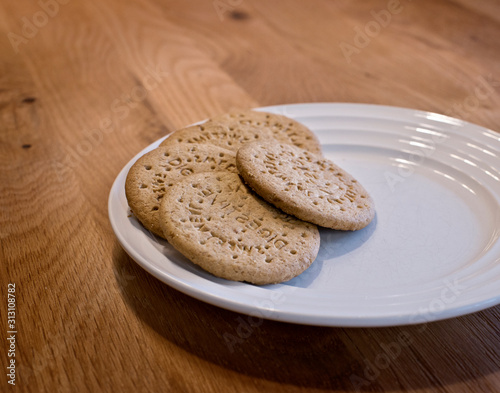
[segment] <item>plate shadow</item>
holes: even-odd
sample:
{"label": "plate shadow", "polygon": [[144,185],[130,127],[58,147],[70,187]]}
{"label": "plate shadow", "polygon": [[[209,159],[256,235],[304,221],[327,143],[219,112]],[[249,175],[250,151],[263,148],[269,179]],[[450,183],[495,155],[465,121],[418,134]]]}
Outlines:
{"label": "plate shadow", "polygon": [[[498,371],[500,367],[498,329],[492,328],[495,312],[498,319],[500,307],[460,318],[420,325],[384,328],[335,328],[310,326],[259,319],[227,310],[199,301],[172,288],[153,277],[133,261],[117,242],[113,254],[115,276],[123,298],[136,316],[167,341],[204,360],[244,375],[273,382],[312,389],[379,392],[391,390],[415,390],[472,380]],[[472,334],[470,326],[476,326],[482,336]]]}

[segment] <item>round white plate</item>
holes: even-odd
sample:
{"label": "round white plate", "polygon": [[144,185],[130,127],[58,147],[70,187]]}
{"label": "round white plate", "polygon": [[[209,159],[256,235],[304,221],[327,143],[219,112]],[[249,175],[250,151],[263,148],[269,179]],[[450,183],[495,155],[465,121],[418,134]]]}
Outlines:
{"label": "round white plate", "polygon": [[321,246],[316,260],[306,272],[286,283],[261,287],[217,278],[203,271],[174,250],[168,243],[150,234],[130,214],[124,192],[124,182],[129,168],[137,158],[158,145],[158,141],[142,151],[123,168],[112,187],[109,199],[109,215],[114,232],[126,252],[146,270],[165,283],[200,300],[228,309],[261,318],[313,325],[362,327],[413,324],[459,316],[500,304],[500,134],[466,122],[434,113],[375,105],[331,103],[276,106],[259,109],[286,115],[303,123],[316,133],[322,145],[324,155],[348,171],[361,182],[372,196],[376,205],[376,219],[367,227],[355,233],[321,229]]}

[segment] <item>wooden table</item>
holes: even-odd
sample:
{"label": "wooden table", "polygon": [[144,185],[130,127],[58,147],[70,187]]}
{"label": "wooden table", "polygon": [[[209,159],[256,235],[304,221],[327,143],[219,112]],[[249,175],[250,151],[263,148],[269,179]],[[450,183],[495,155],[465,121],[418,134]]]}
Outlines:
{"label": "wooden table", "polygon": [[[234,333],[247,317],[200,302],[167,286],[144,271],[120,247],[108,221],[107,202],[111,184],[122,167],[142,148],[176,129],[230,109],[303,102],[354,102],[401,106],[447,114],[496,130],[500,130],[500,2],[492,0],[309,1],[219,0],[172,1],[148,0],[115,1],[45,0],[3,1],[0,7],[0,222],[2,365],[1,391],[46,392],[150,391],[193,392],[297,392],[328,391],[500,392],[500,307],[449,320],[421,325],[387,328],[328,328],[264,321],[230,351],[224,340],[224,333]],[[16,387],[7,385],[6,368],[10,363],[7,316],[9,282],[16,285],[15,337]]]}

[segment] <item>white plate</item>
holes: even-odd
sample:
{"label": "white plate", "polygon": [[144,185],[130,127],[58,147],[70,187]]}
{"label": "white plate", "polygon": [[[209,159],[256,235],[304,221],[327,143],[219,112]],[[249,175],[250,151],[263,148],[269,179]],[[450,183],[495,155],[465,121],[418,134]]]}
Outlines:
{"label": "white plate", "polygon": [[320,250],[317,259],[305,273],[287,283],[262,287],[219,279],[203,271],[180,255],[166,242],[151,235],[130,215],[124,192],[124,183],[128,169],[139,156],[159,145],[158,141],[142,151],[123,168],[113,185],[109,199],[109,215],[114,232],[126,252],[146,270],[168,285],[205,302],[260,318],[314,325],[364,327],[412,324],[454,317],[484,309],[500,303],[500,134],[466,122],[434,113],[374,105],[325,103],[277,106],[260,109],[286,115],[307,125],[316,133],[322,145],[324,154],[356,177],[370,193],[375,201],[377,214],[375,220],[365,229],[355,232],[344,232],[322,229]]}

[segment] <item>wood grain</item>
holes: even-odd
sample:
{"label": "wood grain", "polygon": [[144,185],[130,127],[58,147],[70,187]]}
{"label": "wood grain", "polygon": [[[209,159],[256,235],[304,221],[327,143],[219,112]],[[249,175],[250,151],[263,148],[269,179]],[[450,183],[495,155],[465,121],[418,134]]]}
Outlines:
{"label": "wood grain", "polygon": [[[401,106],[449,114],[498,131],[500,122],[500,3],[496,1],[363,1],[335,0],[289,1],[239,0],[202,1],[146,0],[86,2],[74,0],[21,1],[0,3],[0,227],[1,325],[6,337],[7,283],[16,283],[17,307],[16,387],[7,386],[6,375],[0,379],[1,391],[40,392],[58,391],[285,392],[354,391],[500,392],[500,310],[499,306],[467,316],[423,325],[374,329],[347,329],[306,326],[266,321],[250,327],[248,317],[199,302],[161,283],[136,265],[118,244],[107,218],[107,199],[112,182],[125,163],[146,145],[182,126],[231,109],[301,102],[361,102]],[[369,41],[356,48],[356,34],[385,14],[385,25],[373,31]],[[246,338],[228,346],[227,335],[237,335],[247,325]],[[7,368],[7,341],[2,339],[0,365]],[[346,56],[346,43],[358,50]]]}

